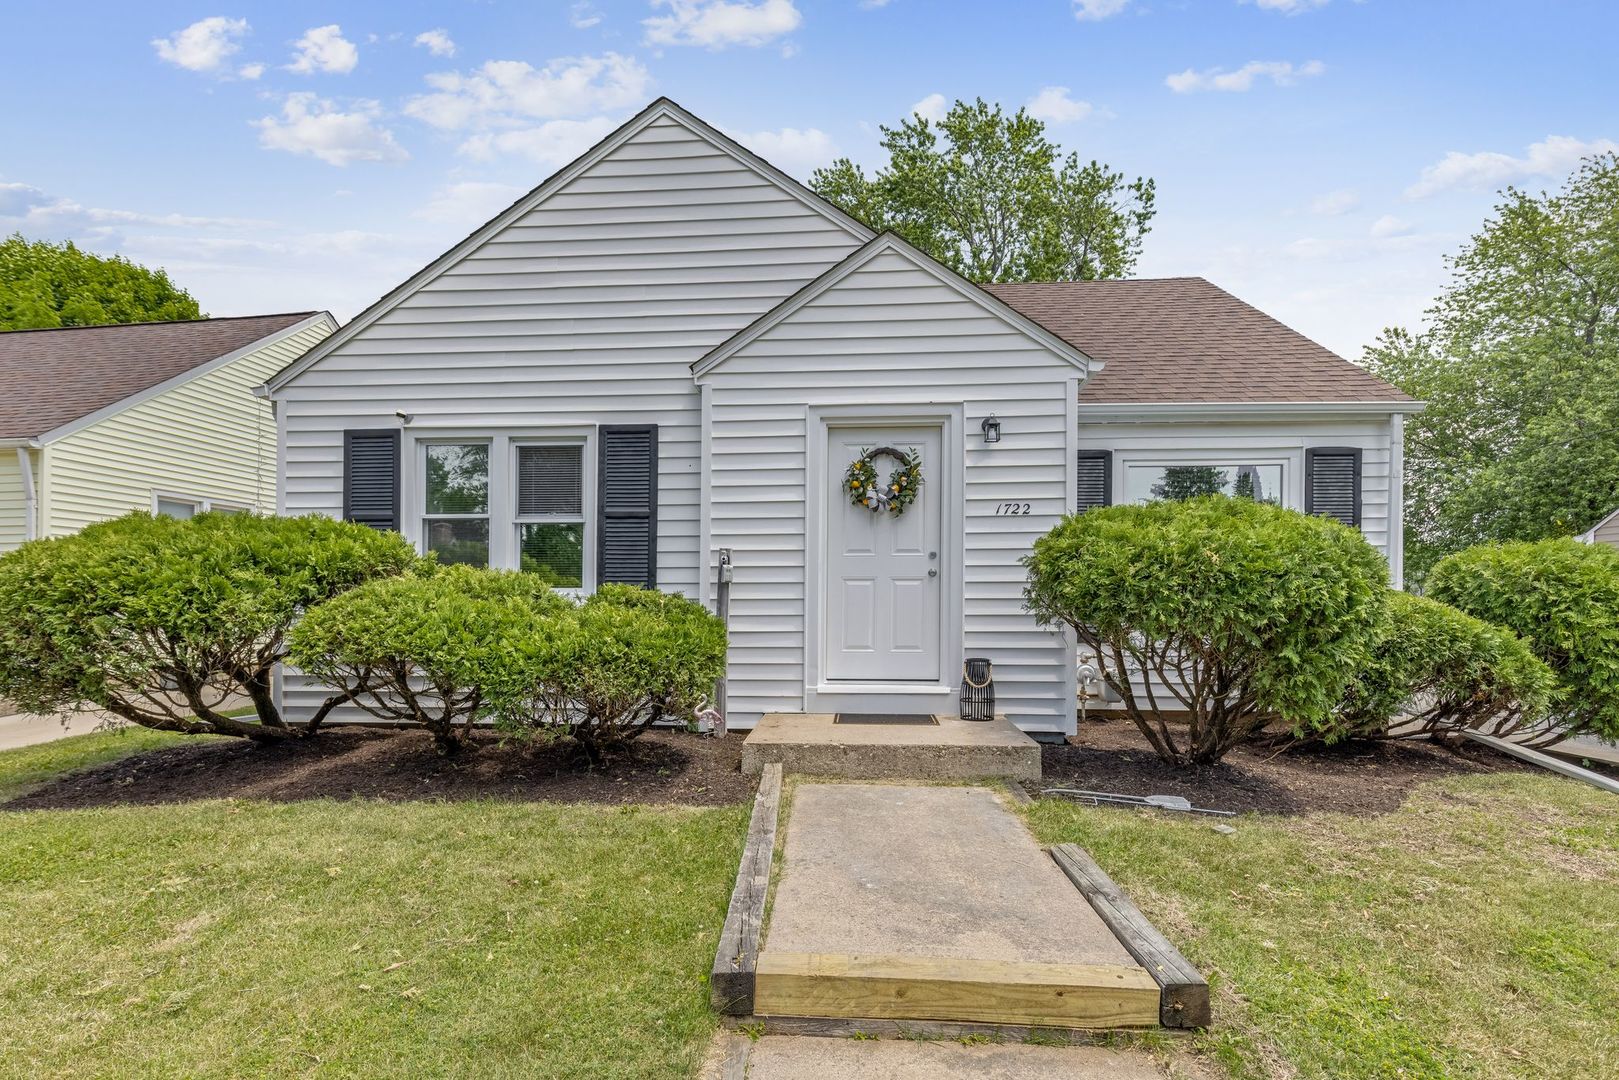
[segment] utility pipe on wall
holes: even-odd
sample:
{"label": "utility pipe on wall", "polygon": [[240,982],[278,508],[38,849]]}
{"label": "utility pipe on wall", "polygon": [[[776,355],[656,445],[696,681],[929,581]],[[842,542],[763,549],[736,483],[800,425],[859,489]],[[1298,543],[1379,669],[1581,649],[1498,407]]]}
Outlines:
{"label": "utility pipe on wall", "polygon": [[32,466],[30,449],[25,445],[19,445],[15,447],[24,495],[25,540],[35,540],[38,536],[38,502]]}

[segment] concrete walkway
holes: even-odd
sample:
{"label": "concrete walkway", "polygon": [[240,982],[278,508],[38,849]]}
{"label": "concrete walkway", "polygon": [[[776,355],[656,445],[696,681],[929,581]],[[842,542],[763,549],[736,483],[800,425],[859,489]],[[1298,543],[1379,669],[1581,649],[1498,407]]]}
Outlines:
{"label": "concrete walkway", "polygon": [[118,724],[124,723],[99,710],[64,714],[42,714],[19,713],[0,717],[0,750],[14,749],[53,741],[71,736],[85,734],[98,730],[110,720]]}
{"label": "concrete walkway", "polygon": [[716,1040],[702,1075],[703,1080],[854,1080],[951,1080],[968,1077],[977,1080],[1210,1080],[1220,1074],[1201,1061],[1178,1054],[1163,1060],[1143,1052],[1090,1046],[1056,1047],[1016,1044],[964,1045],[958,1041],[866,1040],[767,1035],[755,1041],[744,1035],[722,1033]]}

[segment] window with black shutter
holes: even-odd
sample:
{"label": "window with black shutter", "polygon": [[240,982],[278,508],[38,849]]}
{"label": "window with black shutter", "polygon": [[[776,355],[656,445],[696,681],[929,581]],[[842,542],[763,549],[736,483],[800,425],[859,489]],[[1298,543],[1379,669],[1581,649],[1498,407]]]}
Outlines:
{"label": "window with black shutter", "polygon": [[657,581],[656,542],[658,479],[658,429],[656,425],[602,425],[598,430],[598,583],[625,583],[655,588]]}
{"label": "window with black shutter", "polygon": [[583,587],[585,538],[583,446],[579,444],[537,444],[516,446],[517,499],[516,514],[519,569],[538,575],[554,588],[576,589]]}
{"label": "window with black shutter", "polygon": [[400,432],[396,429],[350,430],[344,432],[344,518],[380,530],[398,530],[400,526]]}
{"label": "window with black shutter", "polygon": [[1361,490],[1362,452],[1359,448],[1322,448],[1306,449],[1305,508],[1307,513],[1329,516],[1347,525],[1360,526],[1362,513]]}
{"label": "window with black shutter", "polygon": [[1082,450],[1078,452],[1076,490],[1076,511],[1082,512],[1091,508],[1110,505],[1112,501],[1112,452],[1105,450]]}

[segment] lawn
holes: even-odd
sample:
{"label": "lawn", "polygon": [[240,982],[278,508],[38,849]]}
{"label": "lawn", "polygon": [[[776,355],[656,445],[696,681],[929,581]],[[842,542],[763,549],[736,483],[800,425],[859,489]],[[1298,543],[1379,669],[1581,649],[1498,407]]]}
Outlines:
{"label": "lawn", "polygon": [[1613,1077],[1619,1071],[1619,798],[1569,781],[1529,773],[1451,778],[1419,787],[1400,810],[1384,815],[1245,816],[1234,835],[1220,835],[1201,820],[1043,800],[1029,809],[1029,821],[1043,842],[1083,844],[1216,985],[1216,1028],[1196,1041],[1240,1077]]}
{"label": "lawn", "polygon": [[[594,1076],[687,1077],[695,1071],[715,1022],[707,1006],[706,978],[746,826],[747,808],[612,807],[510,802],[271,802],[222,800],[169,805],[0,815],[0,1072],[5,1075]],[[100,761],[143,745],[98,735],[0,754],[0,791],[37,782],[51,770]]]}

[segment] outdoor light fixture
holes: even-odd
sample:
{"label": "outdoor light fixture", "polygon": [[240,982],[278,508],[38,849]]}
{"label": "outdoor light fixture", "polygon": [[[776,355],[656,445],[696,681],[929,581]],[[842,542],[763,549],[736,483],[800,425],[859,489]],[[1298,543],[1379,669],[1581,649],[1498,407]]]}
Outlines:
{"label": "outdoor light fixture", "polygon": [[414,416],[403,411],[396,411],[396,415],[404,426],[408,426],[413,422]]}
{"label": "outdoor light fixture", "polygon": [[1001,423],[995,416],[991,415],[983,420],[981,426],[986,444],[998,443],[1001,439]]}

